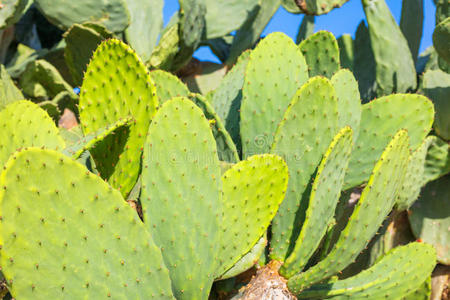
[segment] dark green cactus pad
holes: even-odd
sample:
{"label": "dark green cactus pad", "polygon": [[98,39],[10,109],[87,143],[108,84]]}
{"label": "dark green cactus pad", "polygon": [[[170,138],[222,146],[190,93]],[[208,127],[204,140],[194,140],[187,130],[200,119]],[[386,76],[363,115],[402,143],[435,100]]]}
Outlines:
{"label": "dark green cactus pad", "polygon": [[283,8],[285,8],[288,12],[297,14],[302,13],[302,11],[298,5],[297,6],[296,1],[292,0],[281,0],[281,5],[282,3]]}
{"label": "dark green cactus pad", "polygon": [[434,181],[428,183],[423,189],[419,198],[410,209],[409,214],[409,219],[413,233],[418,238],[425,242],[433,245],[437,252],[437,257],[439,262],[446,265],[450,265],[450,217],[448,213],[450,210],[450,202],[447,200],[450,199],[450,177],[448,175]]}
{"label": "dark green cactus pad", "polygon": [[369,27],[369,33],[374,56],[376,63],[376,72],[377,96],[387,95],[396,92],[400,93],[407,92],[416,88],[417,82],[414,62],[407,42],[384,0],[363,0],[363,5]]}
{"label": "dark green cactus pad", "polygon": [[260,1],[258,7],[251,11],[249,17],[243,25],[237,30],[230,48],[230,53],[226,63],[228,65],[233,65],[242,52],[253,47],[257,43],[260,38],[262,33],[273,16],[280,6],[280,0],[266,0]]}
{"label": "dark green cactus pad", "polygon": [[400,299],[404,296],[414,292],[416,290],[429,279],[436,264],[436,253],[432,246],[426,244],[416,243],[410,243],[410,244],[393,249],[384,256],[375,265],[353,277],[329,283],[315,285],[299,294],[297,299]]}
{"label": "dark green cactus pad", "polygon": [[60,150],[64,149],[65,145],[64,140],[61,138],[53,120],[48,115],[48,114],[37,105],[29,101],[23,100],[12,103],[0,112],[0,166],[4,165],[12,153],[21,148],[30,147],[43,147],[49,149]]}
{"label": "dark green cactus pad", "polygon": [[296,44],[299,44],[304,40],[310,36],[314,34],[315,20],[315,16],[313,16],[305,15],[303,18],[298,31],[296,38]]}
{"label": "dark green cactus pad", "polygon": [[436,26],[436,27],[433,34],[433,43],[434,47],[440,56],[441,57],[448,63],[450,63],[450,17],[448,17]]}
{"label": "dark green cactus pad", "polygon": [[220,223],[221,235],[220,242],[219,267],[216,273],[218,278],[228,270],[245,254],[249,252],[265,232],[284,198],[288,182],[288,169],[286,163],[278,156],[266,154],[251,157],[235,165],[222,176],[223,202],[223,215]]}
{"label": "dark green cactus pad", "polygon": [[423,140],[430,130],[433,121],[434,111],[432,103],[424,96],[413,94],[396,94],[379,98],[368,103],[362,106],[362,112],[359,138],[356,140],[350,163],[348,172],[345,178],[345,189],[351,188],[364,182],[369,178],[371,171],[382,152],[391,139],[399,129],[407,129],[410,137],[410,149],[413,151],[419,147]]}
{"label": "dark green cactus pad", "polygon": [[3,29],[12,25],[18,21],[23,15],[30,5],[31,5],[32,1],[28,0],[4,0],[1,2],[0,15],[0,29]]}
{"label": "dark green cactus pad", "polygon": [[172,74],[168,72],[161,70],[156,70],[149,73],[155,85],[157,94],[159,101],[159,105],[161,105],[167,101],[175,97],[188,97],[190,93],[189,89],[187,87],[179,78]]}
{"label": "dark green cactus pad", "polygon": [[332,77],[334,73],[338,71],[340,67],[340,57],[339,48],[336,40],[332,33],[325,31],[319,31],[306,39],[300,43],[299,47],[307,62],[310,77],[319,76],[317,75],[324,76],[328,78]]}
{"label": "dark green cactus pad", "polygon": [[207,299],[218,266],[217,262],[220,240],[218,218],[222,212],[220,170],[215,141],[210,129],[209,123],[199,108],[187,98],[176,98],[166,102],[156,114],[150,126],[143,159],[141,202],[145,221],[157,245],[161,246],[164,260],[169,269],[175,296],[179,299]]}
{"label": "dark green cactus pad", "polygon": [[450,172],[450,147],[449,143],[437,137],[433,141],[428,150],[425,163],[424,180],[428,182],[436,179]]}
{"label": "dark green cactus pad", "polygon": [[432,136],[428,136],[423,142],[419,148],[412,153],[409,158],[406,172],[405,179],[402,184],[398,197],[396,204],[396,208],[399,210],[405,210],[409,208],[418,197],[420,193],[422,186],[426,183],[424,174],[425,170],[425,163],[428,150],[435,141],[436,137]]}
{"label": "dark green cactus pad", "polygon": [[361,109],[362,111],[360,96],[358,88],[358,84],[353,75],[349,70],[343,69],[335,73],[331,79],[333,85],[336,92],[338,107],[338,127],[341,128],[345,126],[350,126],[353,131],[353,140],[356,140],[358,136],[361,118]]}
{"label": "dark green cactus pad", "polygon": [[2,271],[8,282],[8,288],[13,296],[22,299],[79,299],[83,298],[102,299],[114,298],[157,299],[173,299],[168,271],[164,265],[160,250],[154,243],[150,235],[134,210],[126,203],[118,192],[78,163],[58,152],[33,148],[16,154],[9,161],[0,178],[2,189],[0,193],[0,202],[2,214],[0,229]]}
{"label": "dark green cactus pad", "polygon": [[226,130],[228,131],[239,152],[241,152],[240,123],[240,111],[242,99],[242,90],[244,82],[244,76],[250,55],[250,51],[245,51],[239,58],[237,62],[229,72],[224,77],[220,83],[219,87],[215,91],[212,97],[211,103],[220,118],[224,121]]}
{"label": "dark green cactus pad", "polygon": [[355,260],[358,255],[367,245],[372,237],[377,231],[385,218],[391,210],[397,197],[406,172],[406,168],[409,155],[408,144],[408,133],[404,130],[400,130],[393,138],[374,167],[373,172],[356,205],[347,225],[341,233],[338,240],[326,258],[303,273],[298,274],[290,278],[288,283],[290,290],[296,294],[313,284],[330,277],[342,270]]}
{"label": "dark green cactus pad", "polygon": [[175,58],[179,48],[178,45],[180,41],[179,30],[179,26],[178,21],[170,26],[161,33],[161,37],[159,42],[153,51],[149,63],[150,66],[156,69],[171,70]]}
{"label": "dark green cactus pad", "polygon": [[205,29],[206,39],[221,37],[233,31],[238,29],[247,18],[250,11],[256,9],[260,1],[258,0],[238,0],[220,1],[204,0],[207,12],[205,16],[206,21],[206,25]]}
{"label": "dark green cactus pad", "polygon": [[85,134],[92,133],[121,119],[130,116],[134,118],[135,122],[131,124],[128,130],[119,130],[115,135],[107,138],[91,151],[102,177],[108,180],[113,187],[120,189],[123,195],[127,195],[136,182],[140,168],[140,157],[149,125],[158,105],[158,101],[154,85],[145,66],[132,50],[123,43],[117,40],[109,40],[102,43],[96,51],[87,69],[81,90],[79,105],[82,128]]}
{"label": "dark green cactus pad", "polygon": [[87,66],[94,52],[104,39],[112,38],[112,34],[99,25],[96,27],[91,26],[94,24],[74,24],[64,35],[64,39],[66,43],[66,47],[64,49],[65,60],[75,85],[80,86],[82,83]]}
{"label": "dark green cactus pad", "polygon": [[376,97],[376,64],[372,48],[368,29],[362,20],[356,31],[354,45],[354,54],[353,71],[358,83],[360,94],[363,101],[366,102]]}
{"label": "dark green cactus pad", "polygon": [[332,222],[334,214],[339,198],[351,152],[353,146],[352,129],[347,126],[342,129],[334,138],[323,157],[322,161],[318,168],[312,187],[309,202],[304,221],[293,251],[282,266],[279,273],[286,278],[289,278],[303,270],[306,265],[323,238],[326,234],[328,225]]}
{"label": "dark green cactus pad", "polygon": [[234,277],[246,271],[258,263],[258,261],[262,255],[263,255],[267,245],[267,236],[265,233],[254,246],[251,250],[241,257],[230,269],[220,276],[219,280],[222,280]]}
{"label": "dark green cactus pad", "polygon": [[333,86],[327,78],[317,77],[311,79],[299,89],[284,116],[277,130],[271,152],[282,156],[288,164],[289,172],[289,182],[286,197],[273,221],[271,245],[272,250],[271,258],[277,260],[284,261],[294,246],[300,230],[300,226],[304,221],[306,209],[309,201],[309,189],[312,176],[331,142],[338,130],[337,100]]}
{"label": "dark green cactus pad", "polygon": [[422,37],[423,27],[424,13],[423,0],[403,0],[402,3],[400,26],[402,32],[406,39],[413,58],[414,62],[416,62],[418,57],[421,39]]}
{"label": "dark green cactus pad", "polygon": [[206,99],[206,98],[199,94],[190,94],[190,98],[203,112],[205,116],[210,123],[211,130],[216,141],[217,149],[219,160],[232,163],[237,163],[240,159],[236,147],[225,127],[222,120],[219,117],[210,103]]}
{"label": "dark green cactus pad", "polygon": [[7,71],[3,65],[0,65],[0,111],[6,106],[11,103],[19,100],[23,100],[24,98],[23,94],[22,93],[16,86]]}
{"label": "dark green cactus pad", "polygon": [[73,89],[64,79],[56,68],[48,62],[44,60],[37,60],[28,64],[25,70],[19,80],[19,86],[27,96],[40,100],[48,100],[53,98],[61,92],[65,91],[73,93]]}
{"label": "dark green cactus pad", "polygon": [[353,72],[354,64],[354,51],[355,53],[354,46],[354,42],[351,36],[352,35],[346,34],[341,35],[337,40],[340,52],[340,63],[342,68],[346,68]]}
{"label": "dark green cactus pad", "polygon": [[427,70],[423,76],[423,91],[427,97],[431,99],[433,102],[436,112],[434,123],[434,128],[437,135],[446,140],[450,140],[450,97],[449,99],[450,91],[450,74],[447,73],[440,70]]}
{"label": "dark green cactus pad", "polygon": [[436,5],[436,13],[435,24],[439,24],[440,23],[448,17],[450,17],[450,3],[447,1],[449,0],[438,0],[434,1]]}
{"label": "dark green cactus pad", "polygon": [[53,0],[36,0],[35,2],[36,6],[45,17],[52,23],[61,29],[66,30],[74,24],[80,24],[88,21],[102,24],[112,32],[122,32],[129,24],[129,13],[125,3],[123,0],[107,0],[97,1],[83,0],[73,1],[59,0],[58,5],[57,6]]}
{"label": "dark green cactus pad", "polygon": [[127,41],[142,59],[145,63],[149,60],[153,49],[157,42],[159,34],[163,25],[163,12],[164,0],[152,0],[148,1],[136,0],[124,0],[130,14],[130,24],[125,31],[125,37]]}
{"label": "dark green cactus pad", "polygon": [[272,33],[259,43],[257,47],[251,52],[249,61],[246,69],[241,110],[241,134],[243,153],[243,157],[269,152],[274,139],[275,131],[295,93],[306,81],[308,77],[306,62],[297,45],[288,37],[281,33]]}
{"label": "dark green cactus pad", "polygon": [[82,155],[82,153],[95,147],[95,145],[103,141],[107,137],[115,132],[115,131],[124,126],[129,126],[132,121],[132,117],[127,117],[129,118],[122,119],[108,126],[81,138],[70,146],[65,148],[62,152],[68,156],[76,160]]}

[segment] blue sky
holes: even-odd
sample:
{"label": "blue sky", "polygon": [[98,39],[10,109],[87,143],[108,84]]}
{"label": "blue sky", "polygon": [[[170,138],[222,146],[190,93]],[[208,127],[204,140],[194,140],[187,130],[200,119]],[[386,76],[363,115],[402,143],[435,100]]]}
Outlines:
{"label": "blue sky", "polygon": [[[325,15],[316,17],[315,27],[315,31],[322,30],[326,30],[330,31],[337,37],[345,33],[348,33],[354,36],[357,26],[361,20],[365,19],[363,10],[361,0],[351,0],[340,8],[336,9]],[[281,7],[274,16],[263,33],[264,36],[272,32],[280,31],[285,33],[294,39],[296,35],[303,16],[291,14],[286,11]],[[432,0],[424,0],[424,29],[421,44],[420,53],[432,44],[432,35],[435,24],[435,6]],[[178,10],[178,0],[165,0],[164,13],[164,20],[166,24],[174,12]],[[219,62],[217,58],[211,52],[208,47],[201,47],[194,55],[197,59]],[[401,8],[401,0],[385,0],[398,23],[400,22]]]}

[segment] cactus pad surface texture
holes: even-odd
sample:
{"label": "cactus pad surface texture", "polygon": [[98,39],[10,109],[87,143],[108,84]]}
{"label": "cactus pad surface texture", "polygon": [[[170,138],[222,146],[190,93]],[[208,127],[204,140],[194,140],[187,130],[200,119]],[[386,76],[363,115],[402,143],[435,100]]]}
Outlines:
{"label": "cactus pad surface texture", "polygon": [[38,105],[26,100],[22,100],[10,104],[0,112],[0,166],[4,165],[12,153],[19,149],[27,147],[43,147],[48,149],[61,150],[65,149],[65,142],[60,136],[54,122],[45,111],[41,109]]}
{"label": "cactus pad surface texture", "polygon": [[80,118],[84,134],[92,133],[121,119],[131,116],[134,120],[128,129],[119,130],[115,135],[107,138],[95,148],[91,152],[102,177],[108,180],[112,186],[119,189],[125,197],[128,194],[136,182],[140,169],[140,163],[142,150],[150,122],[158,106],[158,101],[155,87],[144,64],[128,46],[117,40],[109,40],[104,42],[97,48],[87,69],[81,90],[80,99]]}
{"label": "cactus pad surface texture", "polygon": [[71,159],[55,151],[31,148],[15,154],[6,165],[6,169],[0,177],[1,187],[0,202],[2,221],[0,226],[1,258],[2,271],[8,282],[8,287],[13,297],[20,299],[75,299],[90,298],[94,299],[121,298],[150,299],[173,299],[168,271],[163,262],[160,250],[154,243],[150,235],[136,213],[123,199],[120,193],[84,167]]}

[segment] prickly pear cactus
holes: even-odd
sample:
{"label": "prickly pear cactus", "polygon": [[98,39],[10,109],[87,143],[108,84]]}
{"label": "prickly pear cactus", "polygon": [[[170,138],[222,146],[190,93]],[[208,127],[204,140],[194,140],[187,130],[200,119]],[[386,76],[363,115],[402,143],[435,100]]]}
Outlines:
{"label": "prickly pear cactus", "polygon": [[32,1],[28,0],[4,0],[1,2],[0,13],[0,29],[3,29],[17,22],[22,16],[25,12],[28,7],[30,6]]}
{"label": "prickly pear cactus", "polygon": [[95,160],[101,176],[109,181],[113,187],[120,189],[123,195],[127,195],[135,184],[140,170],[140,159],[145,139],[151,119],[155,113],[158,105],[158,101],[155,87],[149,75],[145,66],[132,50],[123,43],[117,40],[109,40],[102,43],[96,51],[87,69],[81,90],[79,105],[81,122],[84,133],[88,134],[96,131],[117,121],[122,118],[133,117],[134,121],[127,130],[122,130],[114,135],[107,138],[95,148],[91,152]]}
{"label": "prickly pear cactus", "polygon": [[0,237],[2,242],[1,259],[2,271],[8,283],[8,288],[13,297],[27,299],[96,298],[130,298],[173,299],[168,271],[163,262],[160,250],[154,243],[151,236],[133,209],[126,204],[119,192],[76,162],[60,153],[54,151],[33,148],[17,153],[10,159],[0,177],[1,190],[0,195],[1,216]]}
{"label": "prickly pear cactus", "polygon": [[[273,142],[276,128],[297,90],[305,83],[308,78],[306,62],[298,47],[294,44],[292,40],[282,33],[274,33],[269,35],[251,52],[250,57],[246,70],[244,85],[242,91],[243,96],[241,108],[241,133],[243,156],[247,157],[255,154],[268,153]],[[274,78],[268,82],[267,78]]]}
{"label": "prickly pear cactus", "polygon": [[[416,243],[412,243],[394,249],[381,258],[375,265],[353,277],[329,283],[315,285],[299,294],[297,299],[322,299],[326,298],[339,299],[396,299],[414,292],[418,284],[426,281],[430,276],[435,265],[436,257],[436,253],[431,245]],[[392,270],[394,265],[403,267]]]}
{"label": "prickly pear cactus", "polygon": [[436,248],[439,263],[450,265],[450,234],[449,230],[450,224],[450,217],[448,213],[450,210],[450,204],[448,200],[450,197],[450,177],[448,175],[429,183],[425,186],[419,198],[410,209],[409,214],[409,219],[413,233],[416,237],[421,239],[423,242],[431,244]]}
{"label": "prickly pear cactus", "polygon": [[10,104],[0,112],[0,166],[4,165],[12,153],[19,149],[30,147],[43,147],[48,149],[61,150],[65,149],[65,143],[59,134],[58,130],[55,125],[53,120],[48,115],[48,114],[37,105],[29,101],[23,100]]}
{"label": "prickly pear cactus", "polygon": [[100,23],[113,32],[122,32],[129,24],[129,13],[125,3],[123,0],[105,0],[93,2],[89,0],[83,0],[74,2],[63,0],[59,0],[57,4],[52,0],[36,0],[35,2],[36,6],[44,16],[60,29],[66,30],[74,24],[80,24],[88,21]]}
{"label": "prickly pear cactus", "polygon": [[0,65],[0,110],[1,110],[7,105],[13,102],[24,99],[24,97],[22,93],[16,86],[8,73],[3,65]]}
{"label": "prickly pear cactus", "polygon": [[336,40],[332,33],[325,31],[319,31],[306,39],[300,43],[299,47],[303,54],[307,63],[310,77],[319,76],[324,76],[328,78],[332,77],[334,73],[338,71],[340,67],[340,58],[338,45]]}
{"label": "prickly pear cactus", "polygon": [[[364,189],[345,229],[341,232],[338,240],[326,258],[303,273],[297,274],[289,279],[288,284],[291,291],[297,294],[311,285],[327,278],[342,270],[351,263],[366,246],[394,205],[398,193],[405,174],[408,156],[408,136],[406,130],[401,130],[394,137],[385,150],[375,166],[367,185]],[[379,197],[382,192],[384,197]],[[372,210],[376,210],[375,215]]]}
{"label": "prickly pear cactus", "polygon": [[157,244],[163,249],[163,256],[170,273],[175,296],[179,299],[206,299],[215,276],[219,238],[219,221],[216,216],[220,216],[222,211],[220,171],[216,145],[207,121],[200,109],[192,102],[186,98],[176,98],[166,102],[157,113],[150,126],[144,152],[142,178],[142,193],[141,197],[144,219]]}

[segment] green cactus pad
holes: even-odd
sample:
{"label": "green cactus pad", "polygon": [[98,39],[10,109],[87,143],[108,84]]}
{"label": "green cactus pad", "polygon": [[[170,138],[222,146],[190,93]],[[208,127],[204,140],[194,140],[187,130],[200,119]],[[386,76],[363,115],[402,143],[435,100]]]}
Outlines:
{"label": "green cactus pad", "polygon": [[244,158],[255,154],[268,153],[271,147],[276,129],[295,93],[308,79],[306,62],[301,52],[291,39],[282,33],[272,33],[262,40],[255,49],[251,52],[246,71],[243,89],[243,96],[241,108],[241,133],[243,153]]}
{"label": "green cactus pad", "polygon": [[0,178],[1,191],[0,198],[2,221],[0,226],[1,258],[2,271],[9,284],[8,288],[13,296],[22,299],[75,299],[90,298],[95,299],[120,298],[173,299],[168,271],[164,265],[160,251],[155,245],[150,235],[136,213],[123,199],[119,193],[75,161],[55,151],[33,148],[16,154],[9,161]]}
{"label": "green cactus pad", "polygon": [[396,94],[379,98],[368,103],[362,106],[362,112],[359,137],[356,141],[349,166],[349,170],[345,178],[345,189],[351,188],[364,182],[369,178],[371,171],[382,152],[391,139],[399,129],[407,129],[410,137],[410,149],[413,151],[419,147],[423,140],[430,130],[433,121],[434,111],[432,103],[424,96],[413,94]]}
{"label": "green cactus pad", "polygon": [[327,31],[319,31],[306,39],[300,43],[299,47],[307,62],[310,77],[321,75],[331,79],[334,73],[338,71],[340,67],[340,56],[338,44],[333,34]]}
{"label": "green cactus pad", "polygon": [[102,141],[107,137],[115,132],[115,131],[124,126],[129,126],[132,121],[132,117],[127,117],[129,118],[122,119],[110,125],[86,136],[81,138],[76,142],[69,147],[65,148],[62,152],[68,156],[72,157],[74,159],[78,159],[82,153],[95,147],[95,145]]}
{"label": "green cactus pad", "polygon": [[353,71],[354,65],[354,42],[350,34],[344,34],[337,39],[337,40],[340,52],[340,61],[342,68],[346,68],[352,71]]}
{"label": "green cactus pad", "polygon": [[426,183],[424,174],[425,170],[425,163],[428,150],[435,141],[437,137],[430,136],[425,139],[420,147],[410,155],[406,172],[405,179],[402,184],[398,197],[396,204],[396,208],[399,210],[405,210],[409,208],[418,197],[420,193],[422,186]]}
{"label": "green cactus pad", "polygon": [[179,78],[172,74],[168,72],[161,70],[156,70],[149,73],[155,85],[157,94],[159,101],[159,105],[161,105],[167,101],[175,97],[188,97],[190,93],[189,89],[187,87]]}
{"label": "green cactus pad", "polygon": [[449,143],[437,137],[433,141],[428,150],[425,163],[424,179],[426,182],[434,180],[450,172],[450,147]]}
{"label": "green cactus pad", "polygon": [[429,278],[436,264],[436,253],[432,246],[425,244],[415,243],[411,243],[407,245],[395,248],[386,254],[380,261],[370,268],[362,272],[355,276],[342,280],[330,283],[314,285],[309,289],[302,292],[298,295],[298,299],[399,299],[418,289]]}
{"label": "green cactus pad", "polygon": [[237,151],[236,147],[231,138],[231,137],[224,127],[223,122],[218,116],[214,110],[212,106],[202,95],[198,94],[190,94],[190,98],[203,112],[205,116],[210,122],[212,132],[216,142],[219,160],[234,163],[238,162],[240,160]]}
{"label": "green cactus pad", "polygon": [[220,244],[219,267],[216,273],[219,277],[236,263],[244,254],[248,253],[266,231],[284,198],[288,182],[288,171],[286,163],[278,156],[266,154],[253,156],[235,165],[222,176],[223,198],[223,215],[221,221],[221,233]]}
{"label": "green cactus pad", "polygon": [[345,126],[350,126],[353,131],[353,140],[357,140],[361,118],[361,105],[360,96],[358,88],[358,84],[353,75],[349,70],[343,69],[335,73],[335,75],[330,79],[335,89],[338,101],[338,127],[341,128]]}
{"label": "green cactus pad", "polygon": [[222,274],[218,280],[222,280],[234,277],[246,271],[255,265],[263,254],[265,249],[267,245],[267,236],[265,233],[253,247],[252,249],[243,256],[234,264],[232,268],[231,268],[223,274]]}
{"label": "green cactus pad", "polygon": [[157,245],[161,247],[164,260],[170,271],[174,293],[177,299],[207,299],[216,272],[220,239],[218,217],[222,214],[220,169],[215,142],[208,122],[199,108],[187,98],[175,98],[166,102],[156,114],[150,126],[143,157],[142,186],[141,197],[144,219]]}
{"label": "green cactus pad", "polygon": [[36,6],[47,19],[62,30],[66,30],[74,24],[80,24],[88,21],[102,24],[112,32],[122,32],[129,24],[129,14],[125,2],[122,0],[104,0],[100,1],[82,0],[75,1],[59,0],[56,6],[54,0],[37,0],[34,2]]}
{"label": "green cactus pad", "polygon": [[149,125],[158,105],[158,101],[153,83],[145,66],[131,49],[123,43],[117,40],[109,40],[102,43],[96,51],[87,69],[81,90],[80,99],[80,118],[84,134],[92,133],[121,119],[131,116],[136,120],[127,130],[119,130],[114,137],[109,137],[99,144],[92,153],[102,177],[108,180],[113,187],[120,189],[123,196],[127,195],[136,182],[140,168],[140,157]]}
{"label": "green cactus pad", "polygon": [[417,289],[401,299],[404,300],[431,300],[432,286],[431,280],[432,278],[430,275],[425,282]]}
{"label": "green cactus pad", "polygon": [[304,221],[306,209],[309,201],[309,189],[312,176],[315,171],[332,140],[339,130],[338,125],[337,100],[334,89],[330,81],[325,78],[317,77],[311,79],[298,91],[286,112],[277,130],[274,143],[271,152],[282,156],[288,164],[289,172],[289,181],[287,194],[272,224],[271,258],[283,262],[292,249],[300,231],[300,226]]}
{"label": "green cactus pad", "polygon": [[450,217],[448,213],[450,210],[450,202],[447,200],[450,199],[450,177],[448,175],[428,183],[423,189],[419,198],[410,209],[409,214],[409,219],[413,233],[418,238],[425,242],[433,245],[437,252],[438,261],[443,264],[450,265]]}
{"label": "green cactus pad", "polygon": [[178,52],[180,39],[179,32],[179,26],[178,22],[176,22],[161,32],[161,37],[159,42],[153,51],[150,59],[149,64],[152,68],[167,70],[171,70],[175,58]]}
{"label": "green cactus pad", "polygon": [[434,128],[437,134],[441,137],[446,140],[450,140],[450,97],[449,99],[450,91],[450,74],[447,73],[440,70],[427,70],[423,75],[423,90],[426,96],[432,100],[435,107],[436,113],[434,124]]}
{"label": "green cactus pad", "polygon": [[221,37],[233,31],[238,29],[247,18],[251,11],[255,9],[260,1],[258,0],[236,0],[220,1],[204,0],[207,12],[205,16],[206,20],[206,38],[209,39]]}
{"label": "green cactus pad", "polygon": [[32,1],[28,0],[4,0],[1,2],[0,15],[0,29],[3,29],[12,25],[20,19],[31,4]]}
{"label": "green cactus pad", "polygon": [[8,73],[6,69],[3,65],[0,65],[0,111],[6,106],[11,103],[19,100],[23,100],[24,98],[23,94],[22,93],[15,85],[13,81]]}
{"label": "green cactus pad", "polygon": [[403,0],[402,3],[400,26],[402,32],[406,39],[414,61],[415,62],[417,61],[423,29],[424,11],[424,7],[423,0]]}
{"label": "green cactus pad", "polygon": [[127,41],[142,59],[146,63],[149,59],[153,49],[156,44],[163,25],[163,12],[164,0],[152,0],[148,1],[136,0],[124,0],[130,14],[130,24],[125,31],[125,37]]}
{"label": "green cactus pad", "polygon": [[21,148],[30,147],[42,147],[57,150],[62,150],[66,146],[62,138],[61,138],[53,120],[48,115],[48,114],[37,105],[29,101],[21,100],[8,105],[0,113],[0,166],[4,165],[12,153]]}
{"label": "green cactus pad", "polygon": [[72,87],[67,83],[56,68],[48,62],[44,60],[37,60],[28,64],[24,72],[21,76],[19,81],[19,85],[23,91],[27,96],[41,100],[48,100],[54,98],[59,93],[64,91],[71,92],[73,91]]}
{"label": "green cactus pad", "polygon": [[[349,0],[296,0],[297,6],[299,6],[302,12],[309,15],[320,15],[325,14],[336,8],[341,6]],[[294,2],[294,0],[289,1]]]}
{"label": "green cactus pad", "polygon": [[393,207],[406,172],[407,163],[409,155],[408,144],[408,133],[404,130],[400,130],[394,137],[386,148],[375,166],[367,185],[364,189],[344,230],[341,232],[338,240],[326,258],[303,273],[298,274],[290,278],[288,283],[291,291],[296,294],[313,284],[332,276],[346,267],[355,260],[359,253],[365,248],[384,220]]}
{"label": "green cactus pad", "polygon": [[363,0],[363,6],[369,26],[369,33],[374,56],[376,63],[376,72],[377,96],[381,96],[390,94],[394,92],[403,93],[416,88],[417,82],[414,62],[407,42],[384,0]]}
{"label": "green cactus pad", "polygon": [[293,251],[280,269],[280,274],[287,278],[291,277],[303,269],[326,234],[328,225],[332,222],[336,206],[338,202],[353,144],[352,135],[353,133],[351,127],[344,127],[334,138],[324,156],[321,163],[318,168],[314,181],[305,218],[298,238]]}
{"label": "green cactus pad", "polygon": [[241,54],[248,49],[252,49],[259,40],[264,30],[269,22],[280,6],[280,0],[266,0],[262,1],[259,1],[258,10],[250,11],[250,16],[244,24],[237,30],[230,48],[230,53],[226,63],[229,65],[233,65]]}
{"label": "green cactus pad", "polygon": [[356,31],[354,45],[354,54],[353,71],[358,83],[360,94],[363,101],[366,102],[376,97],[376,64],[372,48],[368,29],[362,20]]}
{"label": "green cactus pad", "polygon": [[242,90],[244,82],[244,75],[250,56],[250,51],[245,51],[239,58],[237,62],[229,72],[223,78],[219,86],[215,91],[212,97],[211,103],[219,116],[225,123],[225,128],[229,133],[237,148],[237,149],[241,149],[241,143],[239,129],[240,131],[240,111],[242,99]]}
{"label": "green cactus pad", "polygon": [[90,26],[92,24],[74,24],[64,35],[64,39],[66,43],[66,47],[64,49],[65,60],[68,67],[74,83],[77,87],[82,84],[84,74],[88,64],[96,48],[100,45],[102,41],[108,38],[112,38],[112,34],[105,30],[105,28],[98,25],[101,28]]}
{"label": "green cactus pad", "polygon": [[437,25],[434,31],[433,36],[433,44],[436,51],[438,52],[439,56],[443,58],[446,62],[450,63],[450,17],[447,17],[447,18]]}
{"label": "green cactus pad", "polygon": [[305,15],[303,18],[298,31],[296,38],[296,44],[299,44],[310,36],[314,34],[315,20],[315,16],[313,16]]}

